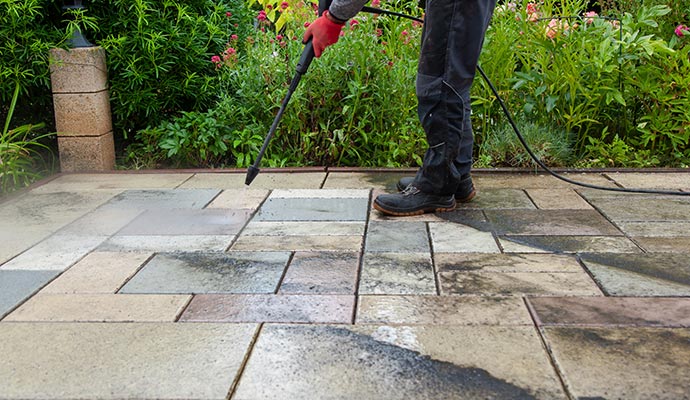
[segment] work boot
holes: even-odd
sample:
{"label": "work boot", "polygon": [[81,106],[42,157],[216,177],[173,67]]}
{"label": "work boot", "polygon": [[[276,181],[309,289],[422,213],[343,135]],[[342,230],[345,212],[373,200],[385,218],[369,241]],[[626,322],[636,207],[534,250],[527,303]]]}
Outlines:
{"label": "work boot", "polygon": [[[461,203],[466,203],[472,201],[476,195],[476,191],[473,184],[470,174],[467,174],[462,176],[460,183],[455,193],[455,198],[456,202]],[[402,191],[414,182],[414,177],[404,177],[399,180],[397,184],[397,190]]]}
{"label": "work boot", "polygon": [[442,196],[422,192],[413,185],[409,185],[400,193],[378,195],[374,202],[374,208],[383,213],[394,216],[406,216],[419,215],[428,212],[442,212],[454,210],[456,203],[453,195]]}

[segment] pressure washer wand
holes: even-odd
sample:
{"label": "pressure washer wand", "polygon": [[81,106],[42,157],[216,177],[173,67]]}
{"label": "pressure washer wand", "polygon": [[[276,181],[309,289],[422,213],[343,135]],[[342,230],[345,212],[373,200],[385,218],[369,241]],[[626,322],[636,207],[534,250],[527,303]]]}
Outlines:
{"label": "pressure washer wand", "polygon": [[[292,95],[295,91],[302,77],[307,71],[315,55],[311,38],[305,45],[305,46],[297,65],[296,70],[286,95],[282,102],[280,109],[276,115],[267,135],[254,163],[248,169],[245,181],[245,185],[249,186],[260,172],[260,162],[277,128],[279,122],[287,106]],[[327,10],[332,0],[320,0],[318,14],[320,17],[326,9]]]}

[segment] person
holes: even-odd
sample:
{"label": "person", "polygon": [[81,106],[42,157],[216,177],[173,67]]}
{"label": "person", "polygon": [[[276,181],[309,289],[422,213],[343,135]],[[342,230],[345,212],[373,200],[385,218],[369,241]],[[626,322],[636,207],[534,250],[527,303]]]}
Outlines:
{"label": "person", "polygon": [[[418,215],[427,212],[453,211],[457,202],[467,202],[472,200],[476,193],[470,173],[472,163],[473,137],[471,121],[470,89],[474,78],[486,31],[496,5],[496,0],[427,0],[416,81],[419,120],[425,132],[428,147],[424,155],[422,166],[414,177],[404,177],[398,183],[399,193],[378,195],[374,201],[374,208],[387,215],[400,216]],[[306,28],[303,39],[305,43],[311,39],[316,57],[320,57],[325,48],[336,43],[347,20],[355,16],[368,0],[334,0],[329,8]]]}

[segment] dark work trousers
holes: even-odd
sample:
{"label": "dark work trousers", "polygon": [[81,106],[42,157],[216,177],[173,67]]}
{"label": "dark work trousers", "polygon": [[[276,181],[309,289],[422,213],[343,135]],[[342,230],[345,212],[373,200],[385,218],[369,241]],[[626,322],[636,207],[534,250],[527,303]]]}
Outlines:
{"label": "dark work trousers", "polygon": [[414,186],[424,192],[440,195],[454,194],[461,176],[469,173],[472,165],[473,137],[471,118],[470,90],[475,74],[486,30],[496,4],[496,0],[427,0],[416,86],[419,119],[425,131],[428,145],[423,161],[423,165],[415,177]]}

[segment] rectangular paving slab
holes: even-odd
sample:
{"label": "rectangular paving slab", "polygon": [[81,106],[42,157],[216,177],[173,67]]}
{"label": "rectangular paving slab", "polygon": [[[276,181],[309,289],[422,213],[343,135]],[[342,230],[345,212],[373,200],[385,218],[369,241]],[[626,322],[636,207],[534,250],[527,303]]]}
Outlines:
{"label": "rectangular paving slab", "polygon": [[683,328],[601,327],[544,327],[545,338],[566,385],[573,398],[584,399],[597,398],[634,400],[659,399],[685,399],[690,391],[690,329]]}
{"label": "rectangular paving slab", "polygon": [[365,229],[365,221],[359,222],[313,221],[251,221],[242,232],[242,236],[353,236],[358,235],[363,236]]}
{"label": "rectangular paving slab", "polygon": [[257,329],[257,324],[212,324],[133,323],[123,324],[93,323],[63,323],[57,324],[35,323],[0,323],[0,354],[4,355],[0,367],[0,399],[121,399],[125,398],[156,399],[225,399],[236,378]]}
{"label": "rectangular paving slab", "polygon": [[233,252],[229,253],[162,253],[155,256],[121,289],[119,293],[187,293],[191,294],[216,293],[274,293],[277,289],[281,278],[289,260],[290,253],[273,252],[253,253]]}
{"label": "rectangular paving slab", "polygon": [[366,221],[368,210],[368,198],[276,198],[270,197],[260,208],[255,218],[256,221]]}
{"label": "rectangular paving slab", "polygon": [[251,216],[251,210],[213,209],[205,209],[173,210],[163,209],[161,210],[147,210],[118,232],[118,235],[236,235],[246,224]]}
{"label": "rectangular paving slab", "polygon": [[630,236],[635,237],[686,237],[690,236],[690,221],[686,222],[682,221],[662,222],[656,222],[646,221],[644,222],[618,222],[617,224],[623,232]]}
{"label": "rectangular paving slab", "polygon": [[145,295],[93,294],[46,294],[38,293],[4,319],[7,321],[74,322],[174,322],[192,297],[187,295]]}
{"label": "rectangular paving slab", "polygon": [[598,296],[603,295],[597,286],[585,272],[577,273],[529,272],[500,273],[462,272],[439,270],[438,276],[441,294],[448,295],[512,296],[551,296],[555,295],[568,296]]}
{"label": "rectangular paving slab", "polygon": [[263,328],[233,398],[237,400],[284,399],[445,399],[566,399],[534,327],[444,326],[337,326],[269,325]]}
{"label": "rectangular paving slab", "polygon": [[690,177],[687,172],[671,173],[607,173],[606,176],[627,188],[640,188],[663,189],[670,190],[677,189],[681,189],[686,191],[690,191]]}
{"label": "rectangular paving slab", "polygon": [[58,275],[60,271],[38,271],[12,270],[0,269],[0,319],[23,301],[32,295],[47,283]]}
{"label": "rectangular paving slab", "polygon": [[97,249],[98,251],[111,252],[222,252],[228,249],[235,237],[234,235],[115,235],[103,242]]}
{"label": "rectangular paving slab", "polygon": [[34,192],[43,193],[73,191],[97,191],[117,189],[172,189],[178,186],[190,178],[193,174],[185,173],[106,173],[90,174],[87,173],[83,174],[64,174],[46,184],[33,189]]}
{"label": "rectangular paving slab", "polygon": [[551,188],[549,189],[528,189],[527,193],[531,199],[539,209],[584,209],[589,210],[593,207],[588,203],[575,191],[571,189],[559,189]]}
{"label": "rectangular paving slab", "polygon": [[243,209],[256,210],[263,202],[269,194],[269,190],[263,189],[247,189],[245,186],[245,189],[239,190],[225,190],[212,201],[207,207],[208,208]]}
{"label": "rectangular paving slab", "polygon": [[179,320],[185,322],[235,322],[308,323],[351,324],[353,319],[355,295],[284,295],[264,294],[242,295],[199,295],[195,296]]}
{"label": "rectangular paving slab", "polygon": [[434,259],[437,270],[441,271],[472,272],[499,272],[503,273],[512,272],[559,272],[582,273],[583,269],[577,260],[575,256],[569,255],[543,254],[494,254],[472,253],[435,253]]}
{"label": "rectangular paving slab", "polygon": [[[320,187],[326,176],[326,172],[303,172],[295,173],[262,171],[251,184],[251,189],[301,188],[311,188],[316,189]],[[245,182],[246,174],[244,171],[240,173],[198,173],[181,185],[182,188],[218,188],[225,189],[242,190],[246,188]]]}
{"label": "rectangular paving slab", "polygon": [[602,297],[546,297],[527,299],[537,324],[544,326],[591,325],[607,325],[683,327],[690,327],[690,298],[624,298]]}
{"label": "rectangular paving slab", "polygon": [[690,221],[690,199],[684,197],[662,196],[619,196],[616,197],[590,198],[590,202],[602,212],[606,216],[612,220],[617,221]]}
{"label": "rectangular paving slab", "polygon": [[231,245],[231,250],[236,251],[292,251],[315,252],[331,251],[338,252],[356,252],[361,250],[363,237],[361,235],[353,236],[317,235],[263,236],[242,235]]}
{"label": "rectangular paving slab", "polygon": [[86,236],[60,235],[51,236],[8,262],[2,265],[1,269],[28,270],[46,270],[63,271],[82,258],[91,251],[102,243],[108,237],[104,236]]}
{"label": "rectangular paving slab", "polygon": [[296,252],[290,263],[279,290],[280,294],[355,294],[359,265],[359,253],[325,252]]}
{"label": "rectangular paving slab", "polygon": [[684,236],[680,237],[676,236],[677,237],[634,237],[633,239],[646,251],[652,253],[683,253],[685,254],[690,253],[690,236]]}
{"label": "rectangular paving slab", "polygon": [[437,294],[432,263],[430,255],[425,253],[365,253],[360,277],[359,294]]}
{"label": "rectangular paving slab", "polygon": [[690,296],[690,259],[687,254],[617,254],[596,253],[582,255],[582,261],[607,294],[615,296]]}
{"label": "rectangular paving slab", "polygon": [[465,204],[461,204],[461,207],[466,208],[493,209],[536,209],[535,205],[527,195],[524,190],[518,189],[503,189],[488,188],[479,190],[477,195],[472,202]]}
{"label": "rectangular paving slab", "polygon": [[199,209],[203,208],[213,200],[221,191],[217,189],[171,189],[169,190],[127,190],[116,196],[101,207],[106,208],[117,208],[147,210],[174,209]]}
{"label": "rectangular paving slab", "polygon": [[376,296],[364,295],[359,298],[356,320],[356,324],[400,325],[532,325],[532,321],[523,300],[519,298],[497,297],[473,297],[441,296]]}
{"label": "rectangular paving slab", "polygon": [[642,253],[642,251],[636,244],[626,237],[617,236],[536,236],[528,235],[530,236],[499,236],[498,239],[504,252],[509,253],[570,253],[593,252],[626,253]]}
{"label": "rectangular paving slab", "polygon": [[584,235],[601,236],[619,236],[623,234],[599,213],[593,210],[485,210],[487,218],[491,221],[499,235],[567,235],[580,236]]}

